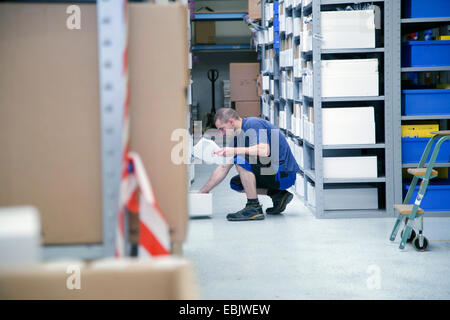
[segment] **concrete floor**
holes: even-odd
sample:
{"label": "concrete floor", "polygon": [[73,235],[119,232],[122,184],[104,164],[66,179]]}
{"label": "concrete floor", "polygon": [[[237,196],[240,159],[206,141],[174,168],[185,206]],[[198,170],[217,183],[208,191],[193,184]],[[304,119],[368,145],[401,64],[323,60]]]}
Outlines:
{"label": "concrete floor", "polygon": [[[317,220],[296,196],[281,216],[266,216],[265,221],[227,222],[225,215],[241,209],[246,201],[245,195],[234,192],[229,188],[229,179],[237,172],[233,169],[224,182],[213,190],[214,208],[213,218],[190,219],[188,238],[184,247],[184,255],[193,262],[203,299],[450,299],[450,218],[425,218],[424,233],[430,241],[428,252],[417,252],[409,243],[403,252],[398,249],[399,239],[391,243],[388,238],[395,218]],[[196,165],[196,179],[191,189],[199,189],[207,180],[214,167],[205,165]],[[265,196],[259,196],[264,209],[271,206],[271,199]]]}

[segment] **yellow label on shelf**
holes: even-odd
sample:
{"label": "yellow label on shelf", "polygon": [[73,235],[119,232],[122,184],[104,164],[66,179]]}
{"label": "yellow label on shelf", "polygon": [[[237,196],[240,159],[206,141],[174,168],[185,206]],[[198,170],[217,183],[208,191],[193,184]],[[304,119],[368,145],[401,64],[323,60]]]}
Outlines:
{"label": "yellow label on shelf", "polygon": [[426,137],[430,137],[434,136],[430,132],[439,130],[439,124],[426,124],[422,125],[416,124],[414,125],[402,125],[401,129],[401,133],[402,137],[420,137],[418,138]]}
{"label": "yellow label on shelf", "polygon": [[450,83],[446,83],[448,84],[437,84],[436,87],[438,89],[450,89]]}
{"label": "yellow label on shelf", "polygon": [[442,35],[440,36],[439,36],[437,40],[450,40],[450,35]]}

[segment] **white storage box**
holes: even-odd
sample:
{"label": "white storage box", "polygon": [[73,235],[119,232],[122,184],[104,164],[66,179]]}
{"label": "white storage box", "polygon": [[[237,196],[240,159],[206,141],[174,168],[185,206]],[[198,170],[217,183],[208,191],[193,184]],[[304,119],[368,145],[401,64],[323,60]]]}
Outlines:
{"label": "white storage box", "polygon": [[324,189],[324,210],[345,210],[368,209],[378,209],[378,189],[373,187],[351,187],[339,186],[341,187],[330,188]]}
{"label": "white storage box", "polygon": [[334,11],[329,11],[321,12],[321,21],[322,49],[351,48],[375,48],[375,14],[373,9],[371,10]]}
{"label": "white storage box", "polygon": [[301,18],[299,17],[295,17],[293,21],[293,31],[294,37],[297,36],[299,36],[301,31]]}
{"label": "white storage box", "polygon": [[39,262],[41,258],[41,229],[40,218],[38,210],[33,207],[27,207],[8,207],[0,209],[0,267],[22,266]]}
{"label": "white storage box", "polygon": [[211,216],[213,208],[212,203],[212,193],[198,193],[198,191],[193,191],[189,193],[188,198],[189,216],[193,217],[202,216]]}
{"label": "white storage box", "polygon": [[289,34],[293,33],[293,18],[291,17],[287,17],[286,20],[286,33]]}
{"label": "white storage box", "polygon": [[328,179],[333,178],[377,178],[377,156],[362,156],[360,157],[324,157],[323,160],[324,178]]}
{"label": "white storage box", "polygon": [[316,202],[315,193],[315,188],[308,180],[307,185],[306,195],[307,197],[307,202],[310,206],[315,207]]}
{"label": "white storage box", "polygon": [[379,96],[379,90],[378,59],[343,59],[339,60],[321,60],[322,86],[322,97],[362,96]]}
{"label": "white storage box", "polygon": [[269,90],[270,88],[270,77],[268,76],[263,76],[262,79],[262,89],[265,90]]}
{"label": "white storage box", "polygon": [[374,111],[374,107],[356,107],[354,108],[323,108],[322,111],[323,137],[323,145],[349,144],[376,144],[375,132]]}
{"label": "white storage box", "polygon": [[304,186],[304,179],[303,175],[299,174],[297,174],[295,185],[295,192],[299,195],[303,197],[304,197],[305,193]]}

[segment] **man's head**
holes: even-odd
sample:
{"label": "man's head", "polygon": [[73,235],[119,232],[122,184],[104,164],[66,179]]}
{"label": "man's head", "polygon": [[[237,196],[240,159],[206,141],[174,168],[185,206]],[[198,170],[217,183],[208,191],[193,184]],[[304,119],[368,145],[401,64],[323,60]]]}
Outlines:
{"label": "man's head", "polygon": [[230,108],[220,108],[215,115],[215,124],[217,128],[221,131],[222,135],[226,135],[235,134],[237,130],[241,129],[242,120],[234,109]]}

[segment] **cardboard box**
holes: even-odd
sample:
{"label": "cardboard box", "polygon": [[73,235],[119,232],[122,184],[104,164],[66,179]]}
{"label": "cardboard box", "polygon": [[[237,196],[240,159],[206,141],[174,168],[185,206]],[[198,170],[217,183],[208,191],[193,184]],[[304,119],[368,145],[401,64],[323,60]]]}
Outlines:
{"label": "cardboard box", "polygon": [[262,10],[261,5],[262,1],[260,0],[248,0],[248,10],[249,18],[252,20],[261,20],[262,18]]}
{"label": "cardboard box", "polygon": [[[55,262],[38,264],[28,268],[21,268],[0,271],[0,300],[14,300],[18,299],[31,300],[97,300],[101,299],[114,300],[154,300],[199,299],[198,290],[191,264],[184,259],[173,257],[165,257],[148,260],[126,259],[119,260],[113,259],[93,261],[89,263],[78,261]],[[79,273],[80,277],[75,276]]]}
{"label": "cardboard box", "polygon": [[[188,52],[186,26],[187,22],[186,7],[181,4],[157,5],[146,3],[137,3],[129,5],[130,17],[129,51],[131,96],[130,99],[130,150],[135,151],[140,155],[146,169],[160,207],[169,222],[171,242],[183,242],[186,237],[188,216],[187,205],[187,188],[188,174],[186,165],[173,163],[171,159],[172,149],[182,141],[171,141],[172,134],[174,130],[187,127],[186,121],[187,115],[185,90],[189,83],[188,70],[186,58]],[[189,139],[184,139],[184,148],[188,149]]]}
{"label": "cardboard box", "polygon": [[257,79],[260,73],[260,67],[259,63],[230,63],[230,89],[231,101],[254,101],[258,100],[257,87]]}
{"label": "cardboard box", "polygon": [[216,42],[216,25],[215,21],[195,21],[194,29],[195,31],[195,43],[198,44],[215,44]]}
{"label": "cardboard box", "polygon": [[[79,31],[66,29],[66,4],[24,4],[2,3],[0,7],[0,71],[0,150],[0,178],[1,183],[0,206],[7,206],[28,204],[36,206],[41,211],[44,244],[86,244],[102,242],[101,152],[98,82],[97,19],[95,5],[80,5],[82,13],[82,27]],[[186,102],[185,91],[188,84],[187,47],[187,10],[182,4],[158,5],[143,3],[129,5],[129,42],[130,82],[131,150],[138,152],[142,158],[160,206],[170,225],[172,241],[183,241],[186,235],[187,215],[187,171],[185,165],[174,165],[170,157],[172,147],[178,143],[170,140],[173,129],[186,127]]]}
{"label": "cardboard box", "polygon": [[260,115],[260,102],[258,101],[240,101],[235,103],[235,108],[237,112],[241,118],[250,117],[259,117]]}

